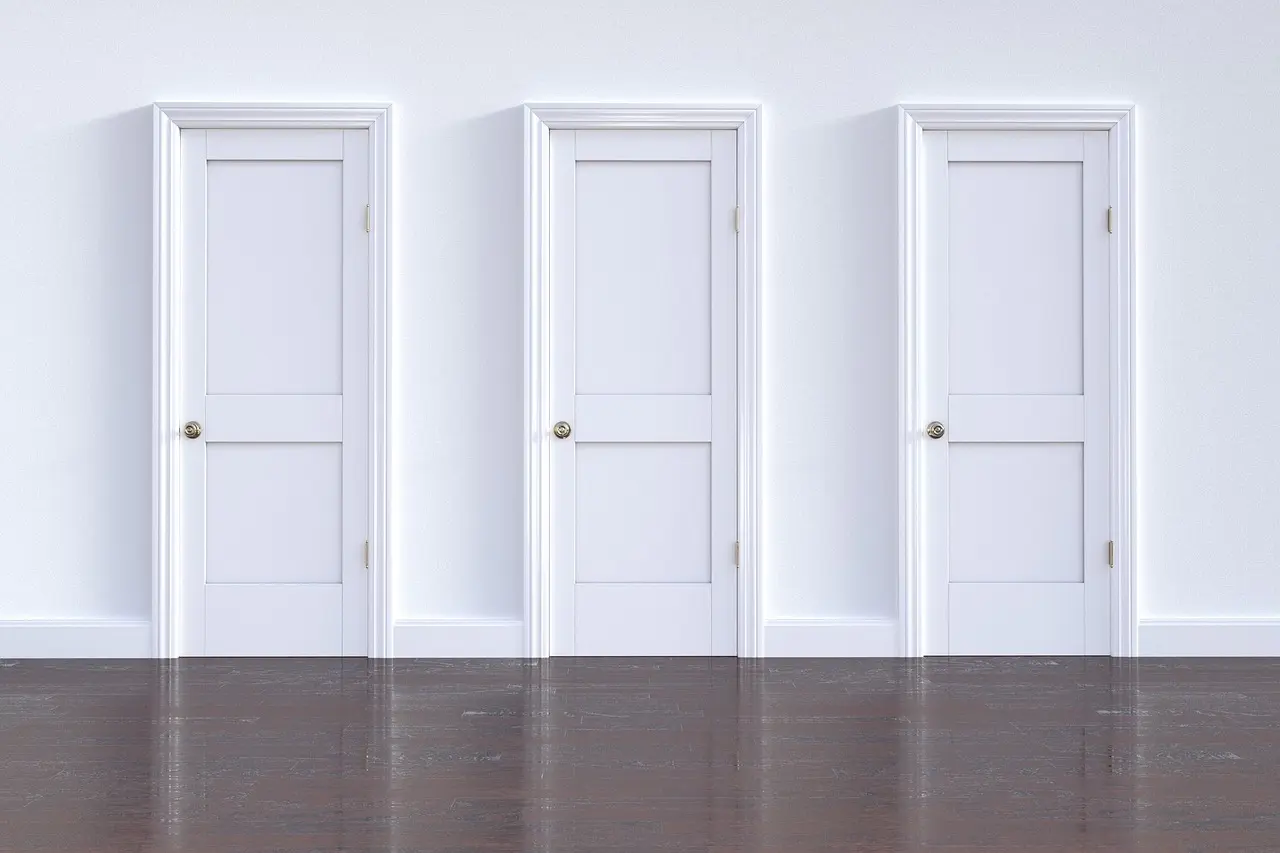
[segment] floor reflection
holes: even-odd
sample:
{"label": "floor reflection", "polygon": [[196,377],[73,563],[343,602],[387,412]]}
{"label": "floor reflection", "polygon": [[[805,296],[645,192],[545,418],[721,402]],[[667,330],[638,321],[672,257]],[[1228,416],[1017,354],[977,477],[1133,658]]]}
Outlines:
{"label": "floor reflection", "polygon": [[1280,661],[1120,661],[1019,659],[752,661],[692,659],[499,661],[203,660],[176,663],[21,662],[0,664],[0,850],[133,851],[639,851],[983,850],[1180,850],[1192,843],[1224,849],[1274,844],[1280,825],[1274,802],[1280,753]]}

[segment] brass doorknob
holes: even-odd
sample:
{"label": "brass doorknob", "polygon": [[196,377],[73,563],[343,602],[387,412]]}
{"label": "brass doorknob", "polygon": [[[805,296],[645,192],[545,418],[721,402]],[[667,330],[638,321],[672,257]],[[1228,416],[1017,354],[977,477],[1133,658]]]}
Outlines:
{"label": "brass doorknob", "polygon": [[195,421],[190,421],[185,424],[183,428],[183,433],[187,438],[192,439],[198,438],[202,433],[202,427],[200,423]]}
{"label": "brass doorknob", "polygon": [[561,421],[555,424],[553,428],[553,432],[556,437],[560,439],[565,439],[569,437],[572,431],[571,427],[567,422]]}
{"label": "brass doorknob", "polygon": [[926,434],[933,439],[938,439],[945,435],[945,428],[943,424],[934,420],[926,427]]}

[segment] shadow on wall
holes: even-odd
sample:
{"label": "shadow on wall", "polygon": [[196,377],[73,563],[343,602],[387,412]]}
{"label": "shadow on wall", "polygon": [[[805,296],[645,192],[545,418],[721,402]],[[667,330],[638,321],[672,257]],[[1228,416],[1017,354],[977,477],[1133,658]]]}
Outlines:
{"label": "shadow on wall", "polygon": [[[400,460],[397,493],[416,523],[399,534],[398,553],[421,555],[397,578],[396,598],[400,615],[519,617],[522,611],[523,261],[523,107],[517,106],[433,127],[418,126],[419,117],[400,117],[397,189],[404,228],[397,250],[399,269],[393,330],[396,387],[394,452]],[[466,428],[440,429],[443,413]]]}
{"label": "shadow on wall", "polygon": [[150,616],[152,374],[153,112],[149,105],[89,122],[89,150],[93,151],[91,179],[99,183],[96,207],[85,214],[95,217],[86,233],[99,236],[92,265],[101,276],[93,285],[101,290],[103,316],[112,319],[103,331],[99,351],[92,353],[90,392],[99,402],[92,407],[104,414],[94,450],[107,468],[100,479],[105,485],[110,530],[127,540],[118,543],[119,553],[129,555],[128,561],[112,561],[115,570],[102,581],[110,588],[122,583],[129,593],[128,599],[115,602],[114,607],[145,618]]}
{"label": "shadow on wall", "polygon": [[897,106],[776,133],[766,106],[764,150],[763,416],[765,547],[767,616],[895,617],[897,584],[896,437],[897,387]]}
{"label": "shadow on wall", "polygon": [[[860,439],[868,444],[872,459],[893,459],[896,455],[898,279],[897,274],[897,179],[898,113],[896,106],[856,116],[837,126],[836,140],[848,140],[841,155],[852,168],[838,183],[847,188],[848,197],[844,204],[849,219],[843,232],[840,269],[869,271],[866,279],[848,281],[852,316],[872,319],[877,328],[888,330],[888,335],[859,335],[851,365],[854,385],[871,398],[867,409],[881,416]],[[896,458],[886,469],[886,484],[896,481]],[[876,496],[893,492],[892,488],[884,492],[872,490]]]}

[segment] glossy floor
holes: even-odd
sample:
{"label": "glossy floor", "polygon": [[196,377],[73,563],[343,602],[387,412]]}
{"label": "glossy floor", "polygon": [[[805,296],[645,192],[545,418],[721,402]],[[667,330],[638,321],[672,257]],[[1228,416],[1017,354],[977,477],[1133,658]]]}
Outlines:
{"label": "glossy floor", "polygon": [[1145,851],[1280,850],[1280,660],[1119,661],[1094,658],[910,661],[556,660],[548,663],[300,660],[0,663],[0,849],[8,851],[778,851]]}

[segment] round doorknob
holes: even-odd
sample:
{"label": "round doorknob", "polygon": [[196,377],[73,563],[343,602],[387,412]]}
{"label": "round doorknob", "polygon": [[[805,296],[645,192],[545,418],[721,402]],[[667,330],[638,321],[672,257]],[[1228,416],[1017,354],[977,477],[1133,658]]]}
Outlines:
{"label": "round doorknob", "polygon": [[560,439],[565,439],[569,437],[572,431],[571,427],[567,422],[561,421],[555,424],[553,428],[553,432],[556,437]]}
{"label": "round doorknob", "polygon": [[202,433],[202,427],[200,423],[195,421],[190,421],[185,424],[183,428],[183,433],[187,438],[192,439],[198,438]]}
{"label": "round doorknob", "polygon": [[937,421],[933,421],[926,427],[926,434],[933,439],[938,439],[945,435],[945,428],[943,424]]}

